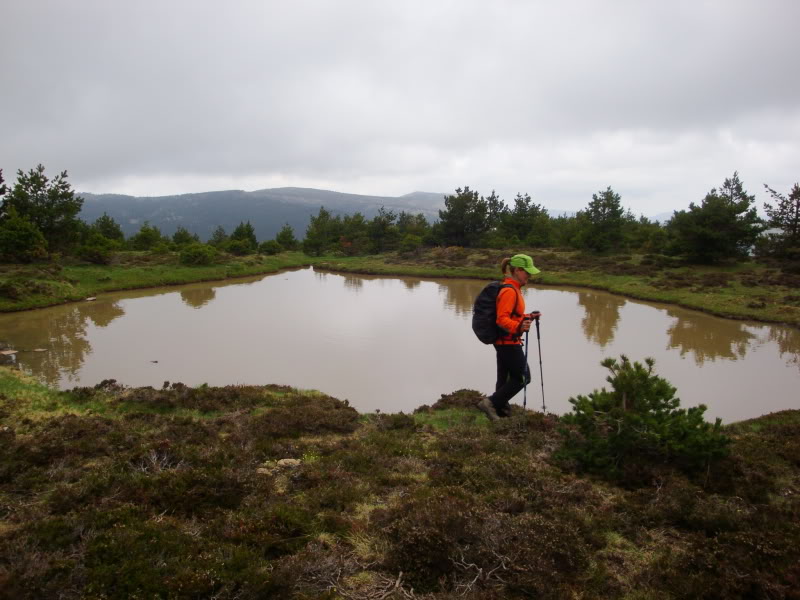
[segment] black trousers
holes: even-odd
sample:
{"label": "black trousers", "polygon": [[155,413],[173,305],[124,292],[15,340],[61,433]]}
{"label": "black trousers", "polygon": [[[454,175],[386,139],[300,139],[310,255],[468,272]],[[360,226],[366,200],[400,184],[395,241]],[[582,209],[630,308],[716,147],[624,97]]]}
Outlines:
{"label": "black trousers", "polygon": [[497,364],[497,373],[496,392],[489,398],[496,409],[502,409],[508,405],[510,400],[531,380],[530,370],[521,344],[513,345],[495,345]]}

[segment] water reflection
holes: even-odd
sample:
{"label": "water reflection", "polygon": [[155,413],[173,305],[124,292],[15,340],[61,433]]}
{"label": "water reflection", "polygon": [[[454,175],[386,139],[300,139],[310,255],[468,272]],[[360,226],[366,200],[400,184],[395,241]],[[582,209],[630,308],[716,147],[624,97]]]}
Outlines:
{"label": "water reflection", "polygon": [[3,338],[13,342],[14,349],[19,350],[14,359],[18,366],[24,370],[36,373],[41,380],[50,385],[57,386],[63,375],[74,376],[81,368],[85,360],[92,353],[92,347],[87,335],[87,328],[91,325],[101,328],[107,327],[114,320],[125,314],[118,302],[110,302],[80,303],[39,311],[26,311],[24,319],[4,320],[3,327]]}
{"label": "water reflection", "polygon": [[473,280],[454,279],[452,280],[438,281],[439,293],[444,295],[444,303],[445,307],[454,310],[457,315],[471,315],[474,302],[478,292],[486,285],[486,282],[477,282]]}
{"label": "water reflection", "polygon": [[585,310],[585,315],[582,321],[582,327],[588,341],[592,341],[603,347],[607,346],[614,339],[614,335],[620,316],[619,310],[627,303],[625,299],[605,293],[601,294],[593,292],[578,292],[578,302]]}
{"label": "water reflection", "polygon": [[351,275],[345,275],[343,279],[345,288],[349,290],[358,291],[362,289],[364,281],[363,277]]}
{"label": "water reflection", "polygon": [[[487,281],[459,279],[429,279],[331,274],[307,269],[264,277],[103,295],[98,301],[0,316],[0,341],[19,351],[15,359],[22,369],[59,388],[96,384],[112,376],[129,386],[160,385],[165,380],[214,385],[278,383],[321,390],[351,402],[358,410],[411,411],[421,404],[432,404],[441,394],[463,388],[490,391],[494,380],[494,352],[474,339],[469,323],[473,301]],[[798,405],[796,389],[800,388],[800,331],[786,327],[727,320],[677,308],[650,304],[585,289],[533,287],[526,289],[526,305],[547,315],[543,330],[544,372],[548,409],[561,414],[570,410],[568,397],[586,393],[600,385],[607,374],[599,365],[603,358],[624,353],[637,360],[653,355],[661,375],[678,388],[685,406],[707,403],[710,416],[732,421]],[[304,315],[301,325],[292,316]]]}
{"label": "water reflection", "polygon": [[702,365],[708,360],[720,358],[732,360],[745,358],[749,345],[756,339],[756,335],[748,331],[744,322],[722,319],[705,314],[667,309],[667,314],[675,319],[668,329],[668,347],[679,349],[681,356],[692,354],[697,365]]}
{"label": "water reflection", "polygon": [[800,329],[795,329],[787,327],[771,327],[769,330],[768,340],[777,344],[778,349],[780,356],[786,360],[788,364],[792,364],[800,366]]}
{"label": "water reflection", "polygon": [[204,288],[185,289],[180,291],[181,297],[185,304],[194,308],[200,308],[206,305],[216,297],[216,293],[214,287],[206,287]]}

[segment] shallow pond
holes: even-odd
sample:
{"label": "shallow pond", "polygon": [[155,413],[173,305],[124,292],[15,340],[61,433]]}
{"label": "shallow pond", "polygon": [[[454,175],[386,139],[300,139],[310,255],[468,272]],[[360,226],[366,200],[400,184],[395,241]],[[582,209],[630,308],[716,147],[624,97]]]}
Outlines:
{"label": "shallow pond", "polygon": [[[408,412],[423,404],[433,404],[441,395],[463,388],[492,391],[495,373],[494,350],[476,340],[470,326],[472,301],[486,282],[474,280],[358,276],[319,272],[308,268],[251,279],[106,294],[93,301],[0,316],[0,340],[19,351],[12,360],[39,379],[62,389],[94,385],[107,378],[128,385],[161,387],[164,381],[214,385],[275,383],[317,389],[350,402],[358,411]],[[541,311],[541,357],[547,411],[561,414],[570,410],[569,398],[606,385],[601,359],[626,354],[633,360],[655,357],[656,372],[676,386],[684,407],[706,403],[708,418],[721,417],[726,423],[800,406],[800,329],[716,318],[701,313],[580,289],[530,288],[525,291],[527,307]],[[541,411],[542,397],[537,340],[533,331],[529,341],[529,361],[535,378],[527,390],[527,406]],[[513,402],[523,404],[523,392]]]}

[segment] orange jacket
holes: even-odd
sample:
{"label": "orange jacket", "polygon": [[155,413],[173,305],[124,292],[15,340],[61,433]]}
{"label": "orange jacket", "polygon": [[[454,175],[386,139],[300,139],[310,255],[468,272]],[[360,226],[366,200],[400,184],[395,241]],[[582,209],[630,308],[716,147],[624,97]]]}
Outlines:
{"label": "orange jacket", "polygon": [[496,322],[498,326],[511,333],[500,337],[495,342],[496,345],[514,345],[522,343],[521,334],[519,334],[519,328],[523,320],[523,316],[525,311],[525,302],[520,289],[520,283],[516,280],[507,276],[502,283],[505,284],[511,284],[514,288],[503,288],[499,291],[497,299],[497,315]]}

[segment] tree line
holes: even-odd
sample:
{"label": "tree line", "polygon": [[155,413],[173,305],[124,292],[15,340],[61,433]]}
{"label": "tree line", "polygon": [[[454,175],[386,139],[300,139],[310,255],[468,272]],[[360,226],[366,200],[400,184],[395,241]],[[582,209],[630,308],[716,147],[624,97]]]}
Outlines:
{"label": "tree line", "polygon": [[332,254],[350,256],[396,252],[412,253],[424,247],[454,246],[482,248],[561,247],[596,253],[644,252],[680,256],[693,263],[713,263],[746,257],[750,253],[800,261],[800,185],[796,183],[786,195],[764,185],[773,202],[763,204],[768,219],[759,218],[755,206],[755,196],[747,193],[737,173],[709,191],[699,204],[691,203],[687,210],[675,211],[670,221],[662,224],[634,214],[623,206],[621,196],[610,187],[593,194],[586,207],[573,216],[552,216],[528,195],[519,193],[509,205],[492,192],[487,198],[466,186],[445,197],[438,220],[431,224],[423,215],[382,209],[370,220],[362,214],[334,215],[323,207],[311,218],[301,242],[287,223],[273,239],[259,242],[250,221],[240,223],[229,235],[220,225],[206,242],[181,226],[172,236],[164,236],[158,228],[145,221],[137,233],[126,239],[118,223],[105,213],[90,225],[78,218],[83,201],[71,188],[65,171],[49,179],[42,164],[26,173],[20,170],[13,186],[9,188],[0,176],[0,260],[7,262],[32,262],[69,254],[99,264],[108,263],[115,250],[137,250],[158,253],[179,252],[185,264],[208,264],[222,251],[241,256],[254,253],[275,254],[287,250],[301,250],[312,256]]}

